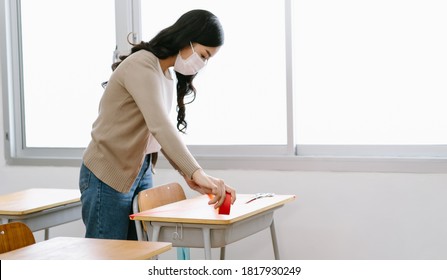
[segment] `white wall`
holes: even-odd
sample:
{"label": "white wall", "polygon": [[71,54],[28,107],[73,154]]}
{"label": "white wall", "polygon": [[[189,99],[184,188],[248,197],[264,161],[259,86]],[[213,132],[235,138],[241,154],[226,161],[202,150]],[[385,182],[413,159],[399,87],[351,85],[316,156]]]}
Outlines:
{"label": "white wall", "polygon": [[[447,178],[447,174],[354,173],[342,172],[294,172],[226,170],[209,170],[210,174],[223,178],[240,193],[273,192],[280,194],[295,194],[298,199],[275,212],[275,222],[278,234],[280,251],[283,259],[447,259]],[[4,159],[4,139],[0,136],[0,195],[28,188],[77,188],[78,168],[68,167],[45,167],[7,166]],[[237,242],[228,246],[226,253],[228,259],[271,259],[273,255],[269,231],[265,230],[249,238]],[[53,228],[50,232],[50,237],[61,236],[84,236],[83,222],[79,221]],[[173,170],[158,170],[155,179],[156,185],[172,181],[180,181],[180,177]],[[175,259],[175,249],[161,256],[162,259]],[[193,249],[192,258],[198,258],[204,256],[202,250]],[[3,134],[3,109],[0,99],[0,130]],[[43,240],[43,233],[39,232],[35,234],[38,241]],[[213,258],[218,258],[218,251],[213,250]],[[196,195],[187,189],[187,196]]]}
{"label": "white wall", "polygon": [[[241,193],[251,193],[261,191],[268,191],[280,194],[296,194],[297,200],[274,212],[282,257],[286,259],[447,259],[447,202],[446,174],[372,174],[349,173],[227,171],[210,171],[214,175],[224,178]],[[58,188],[77,188],[78,168],[38,167],[14,167],[8,166],[0,165],[0,190],[2,194],[31,187]],[[269,232],[265,230],[251,237],[228,246],[227,251],[227,259],[271,259],[272,255]],[[50,236],[82,236],[84,232],[83,225],[80,221],[60,226],[50,231]],[[180,180],[178,176],[170,170],[157,170],[156,183]],[[193,257],[201,257],[204,252],[195,248],[192,252]],[[161,258],[172,258],[176,256],[174,251]],[[42,240],[42,233],[37,233],[37,239]],[[218,252],[213,250],[213,257],[218,258]],[[195,194],[188,190],[188,196]]]}

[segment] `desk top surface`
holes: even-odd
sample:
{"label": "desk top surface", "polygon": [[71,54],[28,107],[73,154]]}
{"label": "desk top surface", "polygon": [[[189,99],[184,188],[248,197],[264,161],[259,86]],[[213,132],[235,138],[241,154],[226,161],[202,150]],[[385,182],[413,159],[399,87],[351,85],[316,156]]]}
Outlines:
{"label": "desk top surface", "polygon": [[45,241],[38,242],[32,245],[15,250],[6,253],[0,254],[0,259],[4,260],[8,259],[13,260],[102,260],[141,260],[148,259],[167,251],[172,248],[172,244],[167,242],[157,242],[122,240],[97,239],[70,237],[56,237]]}
{"label": "desk top surface", "polygon": [[0,215],[24,215],[60,206],[68,204],[76,203],[80,201],[80,191],[77,189],[60,189],[33,188],[0,196]]}
{"label": "desk top surface", "polygon": [[236,222],[275,208],[281,207],[286,203],[294,200],[296,195],[275,195],[271,197],[260,198],[247,203],[255,194],[237,194],[237,198],[235,202],[231,207],[230,215],[224,215],[218,214],[218,210],[213,208],[213,205],[208,205],[209,198],[207,195],[203,195],[169,204],[138,213],[130,216],[131,219],[138,220],[160,222],[176,222],[183,223],[206,224],[231,224]]}

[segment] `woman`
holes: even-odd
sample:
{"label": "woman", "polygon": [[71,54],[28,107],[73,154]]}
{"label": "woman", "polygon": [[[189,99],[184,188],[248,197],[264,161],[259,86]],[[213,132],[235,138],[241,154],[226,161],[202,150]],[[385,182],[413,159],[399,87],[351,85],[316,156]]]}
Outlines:
{"label": "woman", "polygon": [[[177,169],[191,188],[203,194],[214,194],[213,198],[208,202],[216,208],[222,204],[228,191],[231,195],[233,204],[236,198],[235,190],[225,184],[223,180],[208,176],[193,157],[181,139],[178,131],[185,132],[186,128],[184,98],[188,95],[195,97],[196,91],[192,82],[197,73],[219,50],[223,43],[223,31],[217,17],[205,10],[193,10],[184,14],[171,26],[161,31],[150,41],[134,45],[129,55],[120,57],[120,61],[112,65],[113,72],[106,85],[104,94],[100,102],[99,113],[91,132],[92,139],[84,153],[80,174],[80,185],[83,221],[86,227],[86,237],[114,239],[136,239],[134,223],[129,220],[133,198],[142,190],[152,187],[152,164],[155,163],[157,152],[162,151],[173,167]],[[169,113],[172,99],[174,82],[171,76],[169,68],[173,68],[177,78],[177,130],[169,119]]]}

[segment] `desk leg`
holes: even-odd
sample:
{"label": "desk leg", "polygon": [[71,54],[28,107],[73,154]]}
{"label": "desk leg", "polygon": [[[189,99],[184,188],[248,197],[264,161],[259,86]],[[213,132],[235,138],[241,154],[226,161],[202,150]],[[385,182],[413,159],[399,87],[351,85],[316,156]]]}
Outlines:
{"label": "desk leg", "polygon": [[207,260],[211,260],[211,249],[210,232],[210,228],[206,227],[203,227],[202,229],[204,245],[205,255],[205,259]]}
{"label": "desk leg", "polygon": [[271,235],[272,239],[273,247],[274,252],[275,260],[279,260],[280,258],[278,246],[276,234],[274,223],[274,220],[272,220],[272,222],[270,226]]}
{"label": "desk leg", "polygon": [[225,248],[227,247],[223,246],[225,247],[221,247],[220,250],[220,260],[225,260]]}
{"label": "desk leg", "polygon": [[[152,233],[151,239],[153,242],[157,242],[159,238],[159,235],[161,227],[159,226],[151,225],[153,230]],[[151,258],[154,260],[158,260],[158,255]],[[149,234],[147,231],[147,236],[149,236]],[[148,229],[148,226],[147,227]]]}
{"label": "desk leg", "polygon": [[160,230],[160,226],[156,226],[152,225],[153,229],[152,234],[152,241],[157,242],[159,237]]}

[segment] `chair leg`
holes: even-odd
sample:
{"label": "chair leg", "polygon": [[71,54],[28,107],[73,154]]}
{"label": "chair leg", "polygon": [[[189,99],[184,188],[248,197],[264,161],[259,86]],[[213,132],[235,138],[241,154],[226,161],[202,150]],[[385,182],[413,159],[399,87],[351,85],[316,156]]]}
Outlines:
{"label": "chair leg", "polygon": [[[134,223],[135,223],[137,238],[137,240],[142,241],[148,240],[147,239],[144,232],[142,223],[144,222],[137,220],[135,220]],[[133,214],[138,213],[138,194],[134,199],[132,203]]]}

